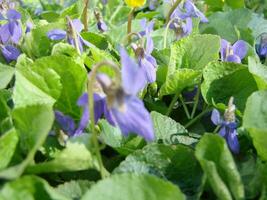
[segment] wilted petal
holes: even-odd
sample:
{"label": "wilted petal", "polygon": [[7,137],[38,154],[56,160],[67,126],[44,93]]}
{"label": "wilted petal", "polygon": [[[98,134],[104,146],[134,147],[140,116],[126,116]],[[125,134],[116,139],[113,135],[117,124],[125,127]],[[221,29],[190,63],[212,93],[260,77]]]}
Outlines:
{"label": "wilted petal", "polygon": [[241,60],[239,56],[235,55],[230,55],[226,57],[225,61],[228,62],[241,63]]}
{"label": "wilted petal", "polygon": [[60,125],[60,127],[62,130],[70,135],[72,135],[74,133],[75,129],[75,123],[73,119],[69,116],[64,115],[63,113],[59,111],[55,111],[55,118],[56,122]]}
{"label": "wilted petal", "polygon": [[145,87],[146,79],[145,80],[145,75],[142,70],[133,59],[131,59],[124,48],[121,48],[120,50],[122,69],[122,77],[123,87],[126,93],[136,95],[139,91]]}
{"label": "wilted petal", "polygon": [[237,135],[236,129],[231,129],[228,134],[227,138],[227,142],[230,149],[233,153],[238,154],[240,149],[240,148]]}
{"label": "wilted petal", "polygon": [[59,29],[56,29],[52,30],[47,33],[47,37],[52,40],[61,40],[65,38],[66,38],[67,33],[66,32],[66,31]]}
{"label": "wilted petal", "polygon": [[21,19],[21,14],[15,10],[14,9],[10,9],[8,10],[6,15],[7,15],[8,20],[17,20]]}
{"label": "wilted petal", "polygon": [[217,125],[221,125],[222,123],[222,119],[218,110],[217,109],[213,109],[211,116],[211,120],[213,123],[213,124]]}
{"label": "wilted petal", "polygon": [[79,33],[84,29],[84,26],[79,19],[76,19],[72,20],[73,25],[76,31]]}
{"label": "wilted petal", "polygon": [[20,50],[15,47],[11,45],[8,45],[1,48],[1,50],[3,55],[7,62],[10,62],[14,60],[18,60],[17,59],[21,53]]}
{"label": "wilted petal", "polygon": [[125,111],[120,111],[116,109],[111,109],[112,115],[113,115],[117,125],[119,126],[121,130],[124,135],[127,135],[131,133],[135,133],[144,137],[147,141],[151,141],[155,138],[154,134],[152,121],[149,113],[145,108],[142,101],[136,97],[132,96],[127,96],[125,100]]}
{"label": "wilted petal", "polygon": [[245,42],[245,41],[242,40],[238,40],[233,46],[233,51],[235,55],[239,56],[241,60],[247,55],[247,46]]}

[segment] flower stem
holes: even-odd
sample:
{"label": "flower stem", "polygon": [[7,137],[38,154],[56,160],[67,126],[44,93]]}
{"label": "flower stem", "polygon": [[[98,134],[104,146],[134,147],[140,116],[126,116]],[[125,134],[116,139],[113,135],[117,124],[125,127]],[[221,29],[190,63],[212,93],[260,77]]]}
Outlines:
{"label": "flower stem", "polygon": [[203,111],[193,119],[187,123],[184,127],[187,128],[194,124],[195,123],[203,117],[204,115],[212,110],[212,108],[207,108],[207,109]]}
{"label": "flower stem", "polygon": [[89,4],[89,0],[84,0],[84,7],[82,15],[82,19],[84,27],[84,31],[88,31],[88,12]]}
{"label": "flower stem", "polygon": [[185,112],[188,119],[190,119],[190,115],[187,107],[181,94],[179,97],[179,98],[181,102]]}
{"label": "flower stem", "polygon": [[175,104],[177,101],[179,97],[179,96],[178,92],[173,98],[170,104],[166,113],[166,116],[169,116],[171,113]]}
{"label": "flower stem", "polygon": [[167,39],[169,28],[172,22],[176,19],[178,18],[174,18],[170,20],[167,24],[164,35],[164,43],[163,47],[166,48],[167,44]]}
{"label": "flower stem", "polygon": [[219,130],[221,126],[222,125],[218,125],[213,132],[213,133],[217,133]]}
{"label": "flower stem", "polygon": [[167,17],[166,18],[166,22],[167,24],[170,20],[172,14],[177,7],[180,3],[182,0],[176,0],[176,1],[173,5],[168,13]]}
{"label": "flower stem", "polygon": [[127,36],[128,35],[130,36],[128,38],[128,41],[130,44],[131,40],[131,35],[130,35],[129,34],[132,32],[132,22],[135,9],[134,7],[130,12],[128,16],[127,32]]}
{"label": "flower stem", "polygon": [[120,71],[117,66],[117,65],[111,62],[105,61],[106,62],[101,62],[93,66],[90,76],[91,81],[90,79],[88,82],[88,104],[90,116],[92,136],[93,143],[95,148],[95,152],[99,166],[100,170],[101,177],[104,178],[108,176],[108,173],[103,164],[102,158],[101,156],[100,149],[97,136],[97,132],[95,128],[95,124],[94,105],[94,86],[96,79],[97,72],[100,67],[108,65],[112,67],[114,70],[116,74],[117,79],[120,83],[121,79],[120,75]]}
{"label": "flower stem", "polygon": [[195,115],[199,102],[200,96],[200,83],[198,86],[197,93],[195,99],[196,97],[193,108],[191,115],[191,119],[193,119]]}

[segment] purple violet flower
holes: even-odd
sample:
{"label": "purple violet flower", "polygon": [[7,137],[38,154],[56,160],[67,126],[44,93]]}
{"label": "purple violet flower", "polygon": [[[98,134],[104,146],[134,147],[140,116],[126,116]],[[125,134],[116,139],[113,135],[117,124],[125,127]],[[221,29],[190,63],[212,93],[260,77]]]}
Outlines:
{"label": "purple violet flower", "polygon": [[[58,40],[67,39],[68,43],[75,47],[75,42],[73,33],[74,34],[76,34],[80,51],[83,52],[83,47],[84,45],[89,47],[92,46],[92,45],[81,37],[80,32],[85,28],[79,19],[74,19],[73,21],[72,19],[73,28],[72,26],[68,21],[68,31],[57,29],[52,30],[47,33],[47,37],[52,40]],[[75,30],[72,30],[73,29]]]}
{"label": "purple violet flower", "polygon": [[239,40],[232,45],[227,41],[223,39],[221,41],[221,60],[223,61],[230,62],[241,63],[241,60],[246,57],[247,51],[247,46],[244,40]]}
{"label": "purple violet flower", "polygon": [[6,44],[9,42],[16,44],[18,44],[20,39],[22,35],[22,29],[19,21],[21,18],[21,14],[15,10],[13,9],[9,9],[6,13],[6,17],[0,14],[0,21],[6,21],[8,22],[1,26],[0,27],[0,41],[2,44]]}
{"label": "purple violet flower", "polygon": [[[113,82],[105,75],[98,75],[97,79],[102,88],[104,92],[103,94],[97,93],[94,95],[95,107],[95,113],[96,123],[103,114],[107,120],[111,125],[119,127],[124,135],[128,135],[131,133],[135,133],[140,135],[148,141],[154,140],[154,134],[152,121],[149,113],[146,109],[142,101],[136,96],[139,91],[144,88],[146,80],[143,72],[140,68],[128,55],[124,49],[121,49],[122,75],[122,86],[118,87],[114,87]],[[80,98],[80,102],[83,102],[83,105],[87,104],[88,97],[86,93]]]}
{"label": "purple violet flower", "polygon": [[256,44],[256,51],[257,53],[261,59],[265,59],[267,55],[267,33],[265,33],[260,36],[260,40],[259,44]]}
{"label": "purple violet flower", "polygon": [[17,59],[21,53],[20,50],[15,47],[11,45],[0,45],[0,48],[3,56],[8,63],[9,63],[12,61],[18,60]]}
{"label": "purple violet flower", "polygon": [[152,40],[151,34],[153,30],[154,24],[154,22],[152,21],[148,23],[147,24],[146,19],[142,20],[141,21],[141,25],[144,31],[140,32],[140,35],[146,38],[146,46],[145,48],[140,45],[132,44],[132,47],[137,57],[139,67],[143,70],[146,77],[147,83],[152,83],[156,81],[156,75],[157,63],[155,58],[151,55],[153,51],[154,47],[153,38]]}
{"label": "purple violet flower", "polygon": [[106,24],[103,20],[101,14],[97,11],[95,9],[94,14],[97,21],[97,26],[99,31],[102,32],[106,32],[108,30],[108,26]]}
{"label": "purple violet flower", "polygon": [[[186,0],[185,2],[181,2],[178,6],[174,11],[171,16],[171,20],[173,18],[178,18],[183,19],[195,17],[193,18],[200,18],[201,22],[206,23],[208,22],[208,20],[205,16],[194,4],[191,0]],[[172,4],[170,0],[166,0],[167,3]]]}
{"label": "purple violet flower", "polygon": [[171,29],[175,31],[176,39],[176,40],[180,40],[180,39],[189,35],[190,35],[193,29],[193,23],[191,18],[182,19],[178,18],[177,18],[173,20],[173,23],[171,23],[170,28]]}
{"label": "purple violet flower", "polygon": [[240,149],[240,148],[237,135],[237,125],[235,117],[235,105],[232,103],[233,101],[232,97],[230,101],[229,100],[229,105],[224,114],[224,118],[221,117],[219,111],[215,109],[213,111],[211,117],[212,122],[216,125],[221,127],[219,132],[220,136],[221,136],[225,138],[230,149],[233,153],[238,154]]}

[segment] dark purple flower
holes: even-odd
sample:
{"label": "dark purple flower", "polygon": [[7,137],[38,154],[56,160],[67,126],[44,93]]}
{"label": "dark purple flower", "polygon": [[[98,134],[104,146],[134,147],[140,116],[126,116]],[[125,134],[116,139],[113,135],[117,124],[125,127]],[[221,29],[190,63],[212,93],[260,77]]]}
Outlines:
{"label": "dark purple flower", "polygon": [[[111,125],[115,125],[119,127],[124,135],[128,135],[131,133],[135,133],[140,135],[148,141],[152,141],[154,138],[154,134],[152,122],[151,118],[149,113],[144,106],[143,102],[136,96],[139,91],[144,88],[146,80],[143,72],[138,65],[133,62],[124,49],[121,49],[122,73],[122,86],[114,88],[111,80],[106,76],[102,74],[97,77],[99,83],[103,89],[104,93],[102,94],[95,94],[94,97],[95,105],[95,109],[94,109],[96,121],[103,115]],[[84,94],[81,98],[85,106],[87,99],[87,94]]]}
{"label": "dark purple flower", "polygon": [[226,139],[228,145],[230,149],[233,153],[238,154],[240,149],[240,148],[237,135],[237,124],[235,118],[235,107],[234,105],[230,105],[226,111],[225,110],[224,118],[221,117],[219,111],[215,109],[213,111],[211,117],[212,122],[216,125],[218,126],[222,126],[220,128],[219,134]]}
{"label": "dark purple flower", "polygon": [[[141,20],[141,25],[144,31],[140,32],[140,35],[144,37],[146,40],[146,44],[145,48],[139,45],[133,44],[132,43],[132,47],[137,57],[139,67],[143,70],[146,77],[147,83],[152,83],[156,81],[156,75],[157,63],[155,58],[151,55],[153,51],[154,47],[153,38],[152,40],[151,34],[153,30],[154,23],[153,21],[148,23],[147,24],[146,20]],[[127,55],[122,56],[124,57],[130,57]],[[121,52],[124,54],[124,53],[128,54],[126,52]]]}
{"label": "dark purple flower", "polygon": [[241,60],[246,57],[247,51],[247,46],[244,40],[239,40],[232,45],[227,41],[223,39],[221,41],[221,60],[223,61],[230,62],[241,63]]}
{"label": "dark purple flower", "polygon": [[1,21],[7,21],[7,23],[6,23],[1,26],[0,27],[0,41],[2,44],[6,44],[9,42],[13,43],[18,44],[20,39],[22,35],[22,29],[19,21],[21,18],[21,14],[15,10],[13,9],[9,9],[6,14],[6,17],[5,17],[1,15],[0,18]]}
{"label": "dark purple flower", "polygon": [[68,31],[57,29],[52,30],[47,33],[47,37],[51,39],[52,40],[58,40],[67,39],[68,43],[75,47],[75,38],[74,34],[76,34],[80,51],[83,52],[83,46],[92,46],[92,45],[81,37],[80,32],[85,28],[79,19],[75,19],[73,20],[71,25],[69,21],[68,24]]}
{"label": "dark purple flower", "polygon": [[3,55],[5,59],[8,63],[12,61],[17,60],[17,59],[21,53],[20,50],[15,47],[11,45],[0,45],[1,50],[2,54]]}
{"label": "dark purple flower", "polygon": [[258,44],[256,44],[256,51],[259,56],[261,59],[265,59],[267,55],[267,33],[265,33],[260,36],[260,40]]}

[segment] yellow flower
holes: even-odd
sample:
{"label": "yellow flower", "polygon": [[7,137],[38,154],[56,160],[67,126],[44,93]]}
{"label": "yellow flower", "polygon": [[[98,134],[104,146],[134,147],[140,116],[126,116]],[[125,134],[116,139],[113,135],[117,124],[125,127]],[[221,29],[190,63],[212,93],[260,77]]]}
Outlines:
{"label": "yellow flower", "polygon": [[131,7],[139,7],[143,6],[146,2],[146,0],[125,0],[126,4]]}

